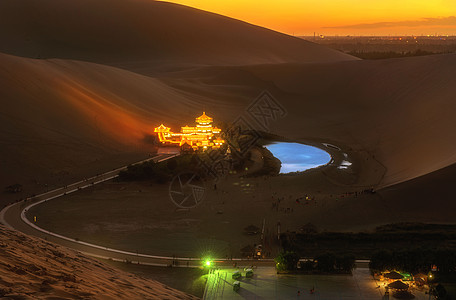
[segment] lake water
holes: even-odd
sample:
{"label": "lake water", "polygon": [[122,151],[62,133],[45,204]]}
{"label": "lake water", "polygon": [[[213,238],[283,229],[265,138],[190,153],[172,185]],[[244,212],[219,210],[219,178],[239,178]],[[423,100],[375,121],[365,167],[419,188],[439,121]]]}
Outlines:
{"label": "lake water", "polygon": [[299,171],[303,171],[323,165],[327,163],[331,160],[331,156],[326,152],[318,148],[311,146],[298,143],[279,142],[265,146],[266,148],[272,152],[274,156],[282,162],[280,173],[287,173]]}

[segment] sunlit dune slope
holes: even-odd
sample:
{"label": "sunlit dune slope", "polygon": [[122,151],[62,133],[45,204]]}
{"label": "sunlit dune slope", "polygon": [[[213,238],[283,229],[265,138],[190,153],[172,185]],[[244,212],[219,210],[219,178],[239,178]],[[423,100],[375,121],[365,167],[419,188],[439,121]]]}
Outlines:
{"label": "sunlit dune slope", "polygon": [[456,162],[456,120],[454,116],[456,109],[456,87],[454,79],[456,75],[456,55],[451,54],[402,59],[346,62],[313,65],[294,64],[241,67],[212,67],[178,73],[166,79],[168,83],[201,95],[207,95],[215,99],[224,99],[242,106],[246,109],[249,103],[264,89],[269,90],[279,103],[286,108],[288,115],[271,124],[269,131],[293,139],[332,141],[337,144],[345,145],[358,151],[366,151],[387,168],[384,178],[377,187],[386,186],[420,176],[447,166]]}
{"label": "sunlit dune slope", "polygon": [[176,290],[156,281],[139,277],[135,275],[118,270],[75,251],[46,241],[39,238],[27,236],[19,232],[9,230],[0,224],[0,296],[9,299],[198,299],[198,298]]}
{"label": "sunlit dune slope", "polygon": [[351,56],[313,43],[223,16],[171,3],[148,0],[72,0],[68,1],[52,0],[2,0],[0,6],[0,52],[21,56],[36,58],[64,58],[127,66],[131,68],[142,68],[153,66],[181,67],[185,64],[190,65],[200,64],[219,65],[291,62],[324,62],[356,59]]}
{"label": "sunlit dune slope", "polygon": [[[48,183],[49,176],[54,176],[54,180],[61,179],[62,173],[73,172],[75,168],[92,168],[92,175],[104,170],[98,166],[99,170],[93,169],[96,163],[109,158],[108,167],[113,168],[126,163],[126,158],[116,162],[113,158],[129,153],[141,153],[147,156],[152,148],[148,137],[157,123],[166,120],[172,124],[180,124],[179,120],[191,119],[201,107],[191,110],[192,102],[155,79],[115,68],[90,63],[56,60],[45,61],[0,54],[0,139],[1,143],[0,152],[1,165],[0,174],[0,184],[2,188],[10,184],[34,180],[41,184]],[[129,160],[133,162],[139,158]]]}

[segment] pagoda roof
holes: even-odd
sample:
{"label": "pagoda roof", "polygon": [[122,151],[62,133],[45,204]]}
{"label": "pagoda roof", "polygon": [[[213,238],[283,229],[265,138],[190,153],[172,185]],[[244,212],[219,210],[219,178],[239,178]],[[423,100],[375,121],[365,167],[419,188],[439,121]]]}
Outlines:
{"label": "pagoda roof", "polygon": [[395,271],[393,271],[385,274],[384,273],[384,277],[385,277],[389,279],[401,279],[405,277],[399,273]]}
{"label": "pagoda roof", "polygon": [[168,132],[170,131],[170,127],[167,127],[163,124],[159,125],[161,126],[155,128],[154,131],[155,132]]}
{"label": "pagoda roof", "polygon": [[392,283],[388,284],[388,287],[394,289],[401,290],[405,290],[409,288],[410,287],[406,284],[399,280],[397,280]]}
{"label": "pagoda roof", "polygon": [[213,118],[206,115],[204,111],[203,114],[195,119],[197,123],[202,122],[212,122],[213,120]]}

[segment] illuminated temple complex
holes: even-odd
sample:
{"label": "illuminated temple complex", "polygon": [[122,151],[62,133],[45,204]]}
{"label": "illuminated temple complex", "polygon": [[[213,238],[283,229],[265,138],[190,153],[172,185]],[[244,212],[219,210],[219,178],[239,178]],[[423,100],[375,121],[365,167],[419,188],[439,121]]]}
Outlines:
{"label": "illuminated temple complex", "polygon": [[181,127],[181,133],[173,133],[170,128],[162,124],[154,129],[154,132],[158,135],[160,142],[166,145],[177,145],[182,147],[189,146],[195,150],[203,150],[213,148],[219,148],[225,141],[219,138],[221,131],[219,128],[212,126],[213,118],[207,116],[204,111],[203,114],[195,119],[196,123],[196,127],[186,126]]}

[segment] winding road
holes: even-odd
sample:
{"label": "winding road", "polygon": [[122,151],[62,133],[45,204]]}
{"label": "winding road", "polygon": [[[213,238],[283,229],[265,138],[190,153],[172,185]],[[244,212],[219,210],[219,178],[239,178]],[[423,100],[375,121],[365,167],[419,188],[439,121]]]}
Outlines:
{"label": "winding road", "polygon": [[[117,177],[120,171],[127,169],[127,166],[119,168],[54,190],[33,197],[26,200],[10,204],[0,211],[0,223],[4,224],[8,228],[20,231],[26,234],[36,236],[61,245],[81,252],[92,257],[136,264],[156,266],[191,267],[199,267],[203,264],[200,258],[177,257],[158,256],[125,251],[106,247],[89,243],[54,233],[39,227],[28,219],[25,214],[28,209],[34,206],[42,203],[112,179]],[[239,265],[251,265],[253,260],[238,259],[234,258],[231,260],[217,259],[217,264],[221,266],[228,266],[236,263]],[[136,163],[137,164],[149,161],[161,162],[177,156],[179,154],[158,154],[158,155]],[[262,260],[255,260],[255,265],[266,266],[274,266],[273,259],[264,259]]]}

